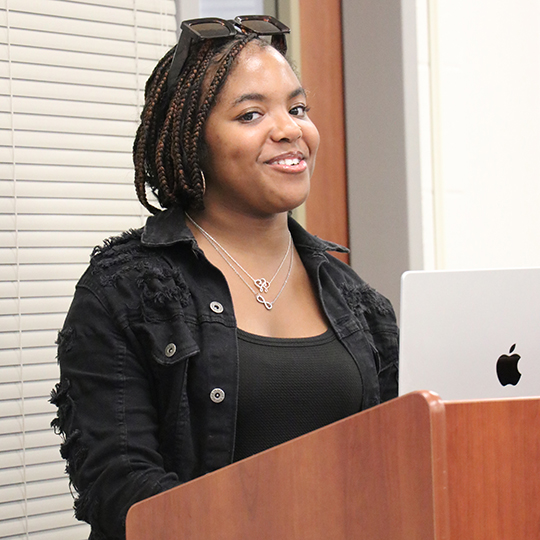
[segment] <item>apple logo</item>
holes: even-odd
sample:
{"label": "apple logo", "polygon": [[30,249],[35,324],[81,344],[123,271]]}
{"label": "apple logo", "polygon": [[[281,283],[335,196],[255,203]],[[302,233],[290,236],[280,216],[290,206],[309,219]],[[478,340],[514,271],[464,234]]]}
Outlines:
{"label": "apple logo", "polygon": [[505,354],[502,355],[498,358],[496,368],[498,378],[501,384],[505,386],[509,384],[516,385],[521,378],[521,374],[518,369],[517,364],[521,357],[516,353],[512,354],[517,344],[513,344],[509,350],[509,355]]}

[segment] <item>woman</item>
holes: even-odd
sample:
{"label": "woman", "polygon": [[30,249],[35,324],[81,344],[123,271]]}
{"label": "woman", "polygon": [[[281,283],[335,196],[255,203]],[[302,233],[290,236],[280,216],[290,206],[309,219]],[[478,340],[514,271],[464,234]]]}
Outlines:
{"label": "woman", "polygon": [[[396,396],[397,392],[397,330],[391,305],[328,251],[345,249],[310,235],[287,214],[307,198],[320,137],[308,114],[306,94],[284,56],[286,26],[270,17],[245,17],[232,22],[211,19],[183,22],[180,43],[158,63],[146,86],[146,101],[134,147],[137,195],[152,214],[143,230],[131,231],[95,250],[90,267],[79,283],[59,341],[61,379],[52,397],[59,414],[53,425],[65,436],[61,454],[67,459],[70,478],[79,495],[75,505],[77,517],[92,524],[92,539],[123,538],[126,511],[137,501]],[[164,210],[159,212],[147,199],[145,186],[149,185]],[[272,35],[271,45],[260,34]]]}

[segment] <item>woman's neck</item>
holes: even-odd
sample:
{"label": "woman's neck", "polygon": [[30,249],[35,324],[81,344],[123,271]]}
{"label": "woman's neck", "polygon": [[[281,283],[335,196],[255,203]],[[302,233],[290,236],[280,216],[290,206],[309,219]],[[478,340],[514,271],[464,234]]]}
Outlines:
{"label": "woman's neck", "polygon": [[[205,210],[201,212],[187,212],[193,221],[207,233],[212,236],[215,240],[229,249],[233,249],[238,253],[248,253],[252,255],[265,255],[280,252],[286,247],[289,241],[289,232],[287,222],[287,214],[285,213],[262,218],[233,212],[216,212]],[[187,223],[198,240],[201,233],[188,218]]]}

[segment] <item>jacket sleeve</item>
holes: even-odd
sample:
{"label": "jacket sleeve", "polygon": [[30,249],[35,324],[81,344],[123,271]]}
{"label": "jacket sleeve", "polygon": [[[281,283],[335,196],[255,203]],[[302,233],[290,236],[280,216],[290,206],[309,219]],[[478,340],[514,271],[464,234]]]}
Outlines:
{"label": "jacket sleeve", "polygon": [[92,539],[125,539],[125,517],[130,506],[138,501],[180,484],[177,475],[165,471],[163,458],[159,451],[158,418],[151,377],[148,368],[137,356],[118,321],[114,320],[100,300],[89,289],[78,287],[63,329],[59,334],[58,353],[61,376],[50,400],[59,408],[52,426],[64,437],[60,452],[67,461],[67,471],[78,496],[75,502],[75,514],[77,518],[89,522],[92,527]]}
{"label": "jacket sleeve", "polygon": [[387,401],[398,396],[398,366],[399,344],[399,333],[394,310],[389,300],[356,275],[352,269],[345,267],[345,271],[349,278],[340,286],[340,292],[352,311],[360,322],[362,326],[366,325],[375,350],[375,355],[381,402]]}
{"label": "jacket sleeve", "polygon": [[373,333],[373,337],[377,349],[379,353],[379,368],[378,375],[381,398],[381,402],[385,402],[398,396],[398,365],[399,343],[398,345],[399,336],[396,324],[381,328]]}
{"label": "jacket sleeve", "polygon": [[378,375],[381,403],[394,398],[398,396],[398,380],[399,332],[393,307],[388,299],[378,293],[368,285],[365,285],[364,292],[367,308],[365,314],[377,352],[378,370]]}

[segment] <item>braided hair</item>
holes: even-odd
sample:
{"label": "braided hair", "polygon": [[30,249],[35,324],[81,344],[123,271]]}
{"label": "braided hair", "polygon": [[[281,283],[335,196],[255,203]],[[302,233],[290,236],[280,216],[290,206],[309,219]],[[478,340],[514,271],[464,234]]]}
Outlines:
{"label": "braided hair", "polygon": [[238,36],[233,39],[215,39],[192,44],[189,56],[174,88],[168,91],[167,78],[176,47],[172,47],[159,62],[145,85],[145,103],[133,147],[133,157],[135,172],[135,188],[139,201],[152,213],[159,213],[159,209],[150,204],[147,198],[146,185],[147,183],[163,208],[178,206],[188,209],[203,209],[204,182],[200,164],[200,155],[204,144],[203,137],[204,125],[239,54],[249,42],[254,40],[262,46],[267,44],[253,35]]}

